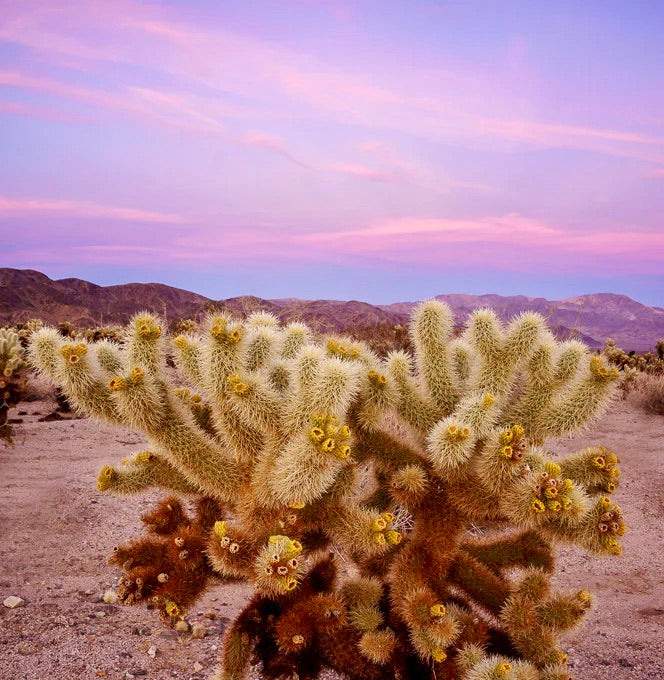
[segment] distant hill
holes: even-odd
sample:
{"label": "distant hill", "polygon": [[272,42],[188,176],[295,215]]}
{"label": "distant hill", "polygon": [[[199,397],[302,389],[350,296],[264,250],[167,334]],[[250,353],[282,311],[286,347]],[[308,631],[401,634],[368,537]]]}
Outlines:
{"label": "distant hill", "polygon": [[[78,326],[91,326],[126,323],[135,312],[146,309],[158,313],[170,321],[185,318],[200,319],[211,308],[247,313],[260,309],[272,312],[284,321],[304,320],[321,332],[345,332],[353,328],[406,324],[415,302],[402,302],[378,306],[358,301],[278,299],[268,300],[251,296],[245,296],[216,301],[201,295],[162,284],[142,284],[134,283],[112,286],[100,286],[75,278],[53,280],[38,271],[0,268],[0,324],[23,322],[30,318],[39,318],[50,325],[67,320]],[[557,301],[519,296],[446,294],[437,298],[448,303],[455,313],[457,324],[461,325],[472,310],[479,307],[491,307],[505,320],[525,310],[537,311],[547,318],[551,327],[560,338],[577,337],[593,347],[600,347],[608,336],[626,350],[646,351],[653,348],[658,339],[664,337],[664,309],[641,304],[624,295],[604,294],[585,295]]]}

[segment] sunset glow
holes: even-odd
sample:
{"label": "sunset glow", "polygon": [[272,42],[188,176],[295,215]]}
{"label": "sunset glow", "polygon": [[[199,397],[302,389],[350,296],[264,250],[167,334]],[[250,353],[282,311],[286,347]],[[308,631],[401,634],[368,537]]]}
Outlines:
{"label": "sunset glow", "polygon": [[664,4],[657,2],[495,2],[288,0],[232,2],[107,0],[0,0],[0,228],[3,244],[0,266],[37,269],[54,278],[79,277],[101,284],[154,280],[218,298],[244,294],[274,297],[357,299],[375,302],[421,299],[447,292],[518,294],[559,298],[593,292],[625,293],[646,304],[664,306]]}

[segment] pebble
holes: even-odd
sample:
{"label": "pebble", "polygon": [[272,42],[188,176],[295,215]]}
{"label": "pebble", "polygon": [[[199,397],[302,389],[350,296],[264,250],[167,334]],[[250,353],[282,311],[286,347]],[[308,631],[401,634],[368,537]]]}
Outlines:
{"label": "pebble", "polygon": [[204,617],[211,620],[215,620],[217,617],[217,612],[214,610],[210,609],[210,610],[205,611],[203,615]]}
{"label": "pebble", "polygon": [[204,669],[205,668],[200,662],[196,661],[193,665],[193,670],[196,672],[198,672]]}
{"label": "pebble", "polygon": [[158,650],[156,646],[153,645],[148,648],[147,653],[151,658],[155,658]]}
{"label": "pebble", "polygon": [[96,611],[94,614],[95,617],[100,619],[105,617],[106,616],[106,612],[104,611]]}
{"label": "pebble", "polygon": [[17,596],[12,595],[6,598],[3,603],[5,607],[12,609],[24,606],[25,600]]}

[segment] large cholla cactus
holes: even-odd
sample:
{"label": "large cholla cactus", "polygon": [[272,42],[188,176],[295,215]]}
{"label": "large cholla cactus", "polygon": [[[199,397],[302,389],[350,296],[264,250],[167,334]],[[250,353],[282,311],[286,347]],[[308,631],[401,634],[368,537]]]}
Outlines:
{"label": "large cholla cactus", "polygon": [[0,438],[11,444],[12,438],[12,430],[11,425],[7,423],[8,410],[16,406],[22,397],[25,390],[25,381],[23,377],[23,369],[25,368],[24,353],[17,333],[10,329],[0,329]]}
{"label": "large cholla cactus", "polygon": [[[620,508],[607,497],[618,485],[617,456],[598,445],[559,459],[543,448],[545,437],[565,435],[590,422],[610,401],[619,374],[577,341],[557,343],[538,314],[522,314],[505,327],[489,309],[474,312],[463,335],[454,339],[451,313],[446,305],[430,300],[415,309],[410,330],[415,356],[396,351],[381,361],[366,345],[338,338],[316,341],[306,326],[296,323],[283,327],[269,314],[257,313],[242,322],[221,315],[209,319],[203,336],[164,337],[160,321],[147,314],[138,315],[128,327],[124,346],[64,342],[53,328],[36,333],[30,348],[34,364],[63,388],[74,406],[103,421],[131,426],[146,433],[151,448],[99,473],[99,489],[131,494],[153,486],[198,497],[195,517],[188,517],[177,497],[169,497],[144,519],[148,534],[116,549],[112,561],[124,568],[118,595],[126,603],[153,601],[166,621],[178,620],[206,585],[219,578],[249,580],[257,592],[225,634],[218,680],[244,678],[252,662],[261,661],[264,677],[315,678],[326,665],[354,679],[407,678],[557,680],[571,677],[558,637],[578,623],[592,603],[589,592],[554,593],[549,588],[556,542],[576,543],[596,555],[617,555],[625,528]],[[188,387],[173,384],[166,371],[166,353],[173,350]]]}

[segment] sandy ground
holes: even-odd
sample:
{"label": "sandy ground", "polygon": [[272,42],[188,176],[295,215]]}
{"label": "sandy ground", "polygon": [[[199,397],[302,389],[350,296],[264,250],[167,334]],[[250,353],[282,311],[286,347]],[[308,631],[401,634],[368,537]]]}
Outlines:
{"label": "sandy ground", "polygon": [[[218,586],[208,592],[190,614],[190,623],[201,622],[208,632],[201,640],[163,628],[154,614],[140,608],[103,604],[99,595],[113,585],[118,572],[105,562],[113,546],[139,533],[139,515],[159,497],[158,493],[126,499],[97,493],[95,482],[99,467],[145,447],[142,438],[134,432],[103,426],[84,418],[40,423],[39,418],[54,411],[54,402],[40,401],[20,404],[9,416],[23,420],[15,426],[15,447],[0,449],[0,602],[12,594],[25,599],[25,605],[13,610],[0,605],[0,679],[5,680],[68,680],[149,678],[155,680],[178,678],[197,680],[209,677],[216,662],[222,631],[248,598],[249,586]],[[623,508],[628,525],[622,558],[594,559],[574,549],[561,549],[557,582],[566,589],[589,588],[596,596],[597,605],[590,613],[584,626],[567,637],[565,645],[578,680],[664,678],[664,559],[663,554],[664,444],[664,417],[647,415],[628,403],[620,402],[592,429],[598,436],[586,435],[550,446],[556,452],[572,451],[590,443],[600,443],[616,451],[622,459],[622,482],[615,499]]]}

